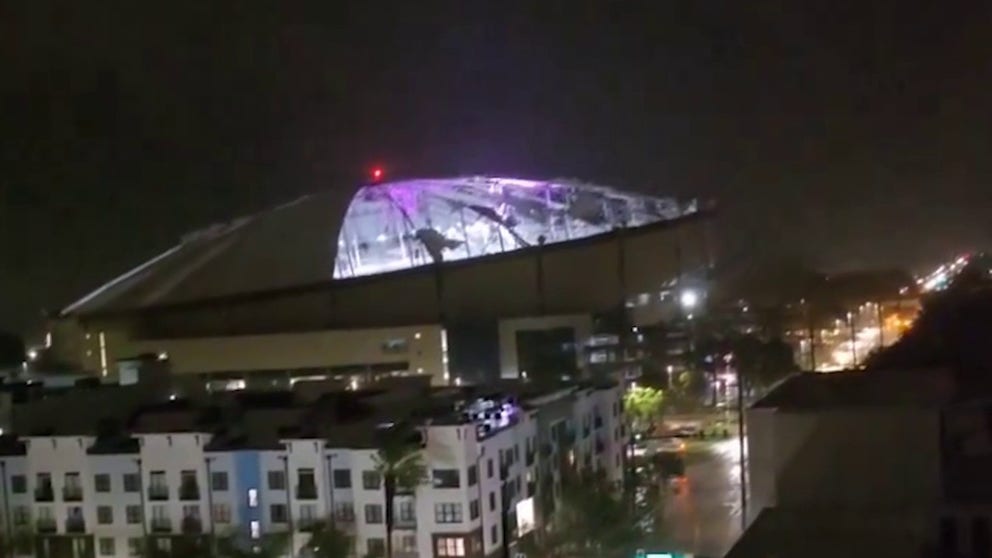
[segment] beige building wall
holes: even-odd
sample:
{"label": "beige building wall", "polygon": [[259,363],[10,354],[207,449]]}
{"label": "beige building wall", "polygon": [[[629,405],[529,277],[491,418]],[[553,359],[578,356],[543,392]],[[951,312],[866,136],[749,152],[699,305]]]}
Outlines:
{"label": "beige building wall", "polygon": [[272,371],[395,363],[400,370],[431,375],[434,383],[443,383],[444,369],[441,328],[435,324],[404,327],[348,330],[330,330],[260,335],[245,335],[190,338],[132,339],[119,330],[101,330],[90,332],[83,354],[84,367],[89,370],[102,371],[101,340],[108,364],[108,375],[116,374],[116,361],[142,354],[155,354],[168,359],[172,372],[177,374],[244,371]]}

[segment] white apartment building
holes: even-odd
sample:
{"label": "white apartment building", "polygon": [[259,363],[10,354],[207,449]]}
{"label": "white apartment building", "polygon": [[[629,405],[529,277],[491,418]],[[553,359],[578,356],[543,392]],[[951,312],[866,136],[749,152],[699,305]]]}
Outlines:
{"label": "white apartment building", "polygon": [[[4,437],[0,443],[0,530],[34,534],[36,556],[48,558],[101,558],[138,556],[146,543],[167,555],[184,556],[203,535],[235,536],[249,545],[268,534],[289,532],[291,545],[286,556],[302,556],[313,524],[333,518],[336,525],[354,538],[355,556],[377,555],[386,549],[384,490],[375,463],[374,431],[384,423],[381,413],[359,423],[318,423],[320,435],[286,426],[304,424],[314,416],[306,404],[275,410],[246,408],[221,428],[203,418],[210,413],[183,401],[174,401],[146,410],[117,435],[68,434]],[[623,470],[623,437],[619,387],[572,386],[534,397],[504,394],[466,398],[446,412],[431,414],[417,423],[427,478],[412,490],[398,492],[394,505],[393,554],[399,558],[492,556],[541,521],[541,484],[558,493],[560,480],[552,461],[566,452],[574,465],[602,470],[610,480],[620,482]],[[408,415],[408,407],[390,405],[398,416]],[[254,432],[254,424],[264,424],[271,430]]]}

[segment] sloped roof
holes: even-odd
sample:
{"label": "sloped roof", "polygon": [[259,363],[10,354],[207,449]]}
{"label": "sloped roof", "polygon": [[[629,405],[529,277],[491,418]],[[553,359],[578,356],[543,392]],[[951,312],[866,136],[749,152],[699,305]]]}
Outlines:
{"label": "sloped roof", "polygon": [[296,201],[256,215],[241,218],[188,235],[176,246],[102,286],[64,309],[63,315],[110,312],[302,285],[329,279],[334,269],[335,245],[339,227],[350,197],[333,192],[303,197]]}

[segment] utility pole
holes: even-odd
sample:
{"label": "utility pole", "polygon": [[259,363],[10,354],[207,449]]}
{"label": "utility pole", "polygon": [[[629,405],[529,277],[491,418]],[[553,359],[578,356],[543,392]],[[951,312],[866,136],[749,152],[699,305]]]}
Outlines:
{"label": "utility pole", "polygon": [[881,350],[884,346],[884,324],[882,307],[882,303],[880,301],[876,303],[877,320],[879,332],[878,337],[878,349]]}
{"label": "utility pole", "polygon": [[816,372],[816,361],[815,354],[816,344],[815,329],[813,319],[813,313],[811,310],[811,305],[804,300],[803,303],[807,325],[808,335],[810,371]]}
{"label": "utility pole", "polygon": [[856,344],[855,319],[854,313],[848,311],[847,315],[850,334],[850,338],[852,361],[852,368],[858,368],[858,362]]}
{"label": "utility pole", "polygon": [[745,427],[744,404],[744,386],[743,379],[739,365],[735,364],[735,368],[737,379],[738,427],[740,482],[741,504],[741,527],[743,532],[747,525],[747,480],[745,450]]}

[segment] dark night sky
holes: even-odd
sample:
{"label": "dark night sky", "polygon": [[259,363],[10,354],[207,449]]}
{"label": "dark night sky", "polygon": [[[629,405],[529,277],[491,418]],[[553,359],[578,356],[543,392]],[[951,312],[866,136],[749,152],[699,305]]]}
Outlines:
{"label": "dark night sky", "polygon": [[294,14],[281,2],[49,2],[0,2],[0,328],[22,329],[36,322],[42,307],[54,308],[169,246],[190,229],[314,191],[354,183],[372,161],[381,161],[396,175],[487,173],[542,177],[571,176],[637,190],[719,197],[725,258],[732,263],[789,255],[831,268],[918,264],[992,243],[992,102],[992,8],[988,2],[755,2],[745,1],[513,2],[309,2]]}

